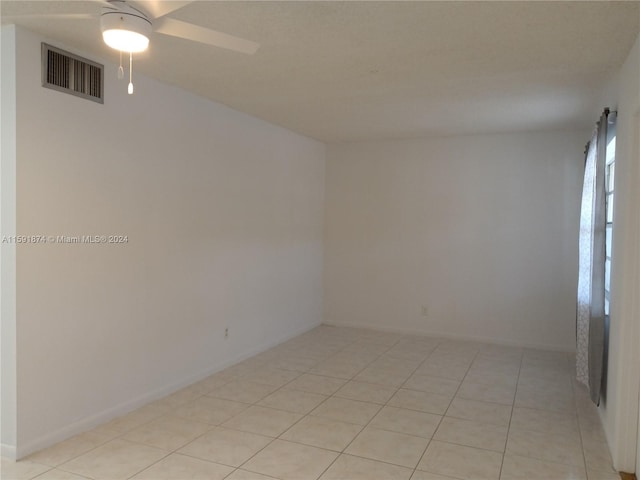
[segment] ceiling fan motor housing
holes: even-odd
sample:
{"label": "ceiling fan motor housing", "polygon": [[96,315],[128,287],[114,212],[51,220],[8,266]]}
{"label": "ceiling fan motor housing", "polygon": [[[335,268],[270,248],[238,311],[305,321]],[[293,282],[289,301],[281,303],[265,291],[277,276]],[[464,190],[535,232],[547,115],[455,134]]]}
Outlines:
{"label": "ceiling fan motor housing", "polygon": [[145,14],[130,6],[123,2],[112,2],[115,8],[108,7],[104,8],[100,19],[102,32],[105,43],[114,49],[133,53],[142,51],[147,48],[152,28],[151,22]]}

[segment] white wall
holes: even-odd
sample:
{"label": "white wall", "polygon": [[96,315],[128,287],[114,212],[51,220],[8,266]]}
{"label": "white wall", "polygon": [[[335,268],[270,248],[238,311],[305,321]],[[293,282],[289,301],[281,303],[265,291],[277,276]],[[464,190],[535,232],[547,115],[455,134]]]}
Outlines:
{"label": "white wall", "polygon": [[[116,81],[116,65],[106,64],[104,106],[40,87],[40,38],[19,28],[17,38],[17,231],[24,235],[128,235],[127,245],[19,245],[17,251],[18,456],[22,455],[192,381],[223,366],[318,325],[322,319],[322,248],[325,145],[140,75],[135,76],[136,94],[128,97],[125,82]],[[229,339],[224,339],[224,327],[229,327]]]}
{"label": "white wall", "polygon": [[[0,246],[0,418],[0,435],[1,455],[11,457],[15,456],[16,424],[16,403],[17,399],[16,382],[16,293],[15,289],[16,277],[16,245],[2,242]],[[3,235],[15,235],[16,229],[15,205],[16,201],[16,84],[15,29],[11,26],[1,28],[0,79],[0,186],[0,242]]]}
{"label": "white wall", "polygon": [[[575,348],[575,296],[577,280],[577,242],[584,147],[590,132],[561,132],[494,135],[330,145],[327,152],[325,246],[325,320],[332,324],[361,326],[570,350]],[[427,317],[421,316],[423,304],[428,308]]]}
{"label": "white wall", "polygon": [[640,241],[640,156],[640,133],[638,129],[640,122],[640,38],[639,36],[619,75],[616,156],[614,234],[612,256],[612,293],[607,393],[601,408],[603,422],[615,466],[619,471],[634,472],[636,465],[636,445],[638,434],[638,400],[640,361],[638,342],[640,335],[640,255],[638,248]]}

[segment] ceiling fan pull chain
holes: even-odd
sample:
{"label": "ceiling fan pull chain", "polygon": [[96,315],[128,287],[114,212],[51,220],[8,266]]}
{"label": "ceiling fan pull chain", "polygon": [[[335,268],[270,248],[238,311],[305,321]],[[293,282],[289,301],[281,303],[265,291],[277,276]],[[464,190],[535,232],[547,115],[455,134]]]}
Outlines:
{"label": "ceiling fan pull chain", "polygon": [[120,81],[121,80],[124,78],[124,70],[122,64],[122,50],[120,50],[120,62],[118,70],[117,77]]}
{"label": "ceiling fan pull chain", "polygon": [[130,71],[130,75],[128,89],[128,94],[133,94],[132,72],[132,52],[130,52],[130,66],[129,64]]}

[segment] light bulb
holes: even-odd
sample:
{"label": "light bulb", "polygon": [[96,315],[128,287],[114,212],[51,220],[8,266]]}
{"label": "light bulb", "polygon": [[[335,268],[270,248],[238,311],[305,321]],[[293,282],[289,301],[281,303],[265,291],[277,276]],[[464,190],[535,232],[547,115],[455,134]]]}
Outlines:
{"label": "light bulb", "polygon": [[128,87],[128,94],[133,94],[133,89],[134,91],[133,84],[130,82],[129,82]]}

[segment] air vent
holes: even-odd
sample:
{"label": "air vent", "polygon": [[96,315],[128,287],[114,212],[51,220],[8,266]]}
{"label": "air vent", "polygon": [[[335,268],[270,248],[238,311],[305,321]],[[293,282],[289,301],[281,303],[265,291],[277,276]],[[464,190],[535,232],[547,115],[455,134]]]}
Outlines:
{"label": "air vent", "polygon": [[42,86],[101,103],[104,103],[103,96],[103,65],[75,55],[42,42]]}

